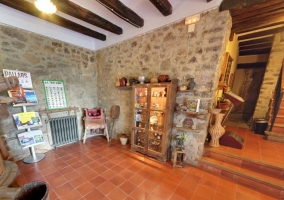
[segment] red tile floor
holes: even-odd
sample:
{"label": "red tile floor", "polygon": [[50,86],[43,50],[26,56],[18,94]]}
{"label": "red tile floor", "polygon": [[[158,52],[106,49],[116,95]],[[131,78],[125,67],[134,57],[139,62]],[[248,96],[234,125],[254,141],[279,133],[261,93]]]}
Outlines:
{"label": "red tile floor", "polygon": [[[102,199],[107,200],[180,200],[207,200],[212,199],[223,200],[267,200],[272,198],[248,188],[229,181],[221,177],[205,172],[200,169],[188,165],[184,168],[173,168],[170,162],[162,163],[141,154],[130,151],[130,147],[121,145],[118,141],[114,140],[108,143],[105,138],[95,137],[87,139],[86,144],[80,142],[67,145],[50,151],[45,154],[46,158],[36,163],[30,164],[25,164],[21,161],[17,162],[20,172],[17,182],[20,185],[36,180],[44,181],[48,184],[49,190],[49,198],[52,200],[98,200]],[[238,151],[225,147],[220,147],[227,151],[259,158],[268,161],[276,161],[283,165],[284,157],[279,153],[284,150],[284,145],[272,144],[268,144],[274,148],[268,148],[266,144],[261,142],[261,137],[257,136],[257,141],[243,128],[240,132],[245,138],[247,142],[252,140],[253,147],[245,147],[242,151]],[[260,151],[260,147],[264,149]]]}

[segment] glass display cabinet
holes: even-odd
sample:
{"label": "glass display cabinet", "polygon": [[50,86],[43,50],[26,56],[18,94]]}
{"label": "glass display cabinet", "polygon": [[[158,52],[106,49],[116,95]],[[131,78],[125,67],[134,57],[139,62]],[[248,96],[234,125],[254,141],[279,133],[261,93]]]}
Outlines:
{"label": "glass display cabinet", "polygon": [[178,80],[174,79],[170,82],[157,83],[141,84],[137,84],[133,86],[133,103],[134,107],[133,112],[133,128],[131,140],[131,149],[156,158],[161,161],[167,161],[167,153],[169,148],[170,142],[170,136],[172,128],[174,109],[176,98],[177,86]]}

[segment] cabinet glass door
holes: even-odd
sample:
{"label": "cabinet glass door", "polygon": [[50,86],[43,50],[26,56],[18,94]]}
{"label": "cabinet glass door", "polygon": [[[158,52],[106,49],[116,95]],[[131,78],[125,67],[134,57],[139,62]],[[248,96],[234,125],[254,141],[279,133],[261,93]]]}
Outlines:
{"label": "cabinet glass door", "polygon": [[146,138],[147,138],[145,129],[146,130],[148,118],[147,102],[148,90],[146,87],[140,87],[134,89],[135,95],[135,99],[134,118],[134,145],[141,146],[139,147],[145,148],[146,142]]}
{"label": "cabinet glass door", "polygon": [[167,93],[166,87],[151,87],[150,92],[151,95],[149,109],[150,110],[149,114],[150,120],[149,118],[148,139],[148,150],[154,151],[158,153],[162,152],[163,141],[166,139],[164,135],[164,120],[166,105],[166,97]]}

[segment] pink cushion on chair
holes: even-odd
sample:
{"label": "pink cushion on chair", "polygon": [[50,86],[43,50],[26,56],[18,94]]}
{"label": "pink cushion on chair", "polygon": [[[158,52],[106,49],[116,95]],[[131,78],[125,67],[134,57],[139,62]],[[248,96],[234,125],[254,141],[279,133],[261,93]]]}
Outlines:
{"label": "pink cushion on chair", "polygon": [[93,119],[101,119],[103,112],[104,111],[100,108],[96,109],[87,109],[86,107],[86,118]]}

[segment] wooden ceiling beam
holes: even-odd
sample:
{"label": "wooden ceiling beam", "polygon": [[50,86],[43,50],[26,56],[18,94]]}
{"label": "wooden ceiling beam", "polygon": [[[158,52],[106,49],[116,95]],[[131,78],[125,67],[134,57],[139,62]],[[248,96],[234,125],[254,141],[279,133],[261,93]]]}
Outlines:
{"label": "wooden ceiling beam", "polygon": [[148,0],[165,16],[167,16],[172,14],[172,6],[168,0]]}
{"label": "wooden ceiling beam", "polygon": [[144,26],[144,20],[138,15],[133,11],[118,0],[95,0],[98,2],[109,10],[116,15],[122,19],[126,21],[134,26],[139,28]]}
{"label": "wooden ceiling beam", "polygon": [[231,31],[238,34],[246,32],[253,31],[259,29],[261,29],[284,24],[284,16],[280,14],[278,15],[279,14],[265,18],[252,19],[245,22],[233,24]]}
{"label": "wooden ceiling beam", "polygon": [[244,46],[252,44],[250,43],[259,44],[268,42],[272,42],[272,41],[274,37],[272,36],[268,36],[270,37],[266,37],[257,39],[253,39],[249,41],[241,42],[239,42],[239,46]]}
{"label": "wooden ceiling beam", "polygon": [[111,32],[118,35],[122,34],[123,32],[122,28],[93,13],[86,9],[68,0],[52,0],[52,2],[56,5],[57,9],[58,10],[71,16],[79,19],[93,25]]}
{"label": "wooden ceiling beam", "polygon": [[267,30],[257,32],[248,34],[241,36],[238,37],[238,39],[239,41],[248,39],[255,38],[267,35],[273,35],[277,33],[283,32],[284,31],[284,27],[279,27],[281,28],[278,28]]}
{"label": "wooden ceiling beam", "polygon": [[271,47],[269,48],[254,50],[239,51],[239,56],[250,55],[265,54],[269,54],[271,50]]}
{"label": "wooden ceiling beam", "polygon": [[43,13],[36,8],[34,4],[23,0],[12,0],[14,1],[8,0],[0,0],[0,3],[25,13],[39,18],[52,23],[71,30],[91,37],[104,41],[106,40],[106,36],[105,35],[87,28],[57,15],[55,14],[50,15],[46,14]]}
{"label": "wooden ceiling beam", "polygon": [[281,2],[277,4],[271,5],[270,5],[266,7],[258,9],[249,10],[248,12],[244,12],[240,14],[236,15],[232,15],[232,17],[233,23],[237,23],[244,20],[249,20],[247,19],[257,17],[261,18],[259,17],[263,16],[277,14],[277,13],[282,12],[283,14],[284,6],[284,1]]}
{"label": "wooden ceiling beam", "polygon": [[270,45],[271,46],[272,45],[272,41],[262,42],[255,42],[255,40],[251,40],[249,41],[245,41],[248,43],[244,44],[244,42],[242,42],[239,44],[239,48],[244,47],[250,47],[260,45]]}
{"label": "wooden ceiling beam", "polygon": [[262,49],[271,48],[271,44],[273,43],[265,43],[263,44],[257,44],[246,46],[241,46],[239,47],[239,51],[247,50]]}
{"label": "wooden ceiling beam", "polygon": [[255,4],[262,3],[266,1],[271,1],[269,0],[252,0],[254,1],[250,0],[223,0],[220,5],[220,11],[230,10],[234,8],[234,9],[238,9],[254,5]]}
{"label": "wooden ceiling beam", "polygon": [[[282,0],[267,0],[262,2],[261,0],[259,1],[261,2],[256,3],[253,5],[245,7],[245,6],[237,8],[238,7],[230,9],[230,12],[232,16],[241,15],[245,13],[248,13],[252,11],[257,10],[265,9],[267,7],[274,6],[276,4],[281,3],[284,1]],[[238,2],[240,1],[235,1]],[[249,1],[251,0],[247,0]],[[260,0],[256,0],[258,1]]]}

